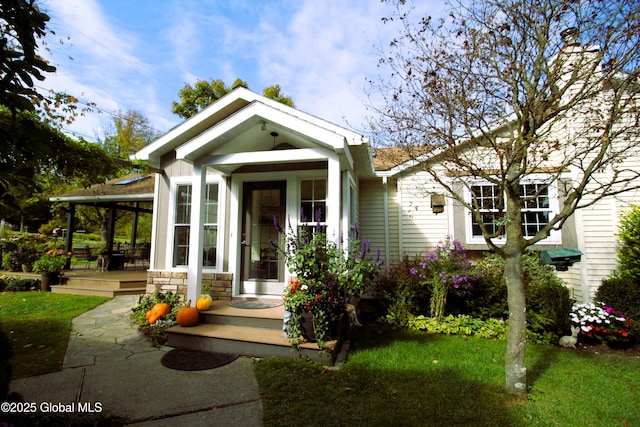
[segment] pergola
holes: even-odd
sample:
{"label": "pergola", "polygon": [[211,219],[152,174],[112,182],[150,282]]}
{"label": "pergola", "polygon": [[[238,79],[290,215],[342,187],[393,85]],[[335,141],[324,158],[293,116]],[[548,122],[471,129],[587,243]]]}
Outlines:
{"label": "pergola", "polygon": [[131,245],[135,246],[137,235],[138,217],[140,213],[153,213],[152,207],[154,198],[154,189],[155,181],[152,175],[132,174],[125,177],[112,180],[51,198],[49,200],[55,202],[68,203],[67,230],[65,242],[65,251],[72,252],[73,248],[73,238],[76,222],[75,213],[77,205],[93,206],[107,209],[108,214],[107,229],[107,256],[112,259],[115,235],[116,214],[118,210],[130,211],[134,213],[131,230]]}

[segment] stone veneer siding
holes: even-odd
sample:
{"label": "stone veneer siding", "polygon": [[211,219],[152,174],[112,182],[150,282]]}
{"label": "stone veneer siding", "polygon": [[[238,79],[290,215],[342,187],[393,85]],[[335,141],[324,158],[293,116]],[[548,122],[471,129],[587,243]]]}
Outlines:
{"label": "stone veneer siding", "polygon": [[[151,294],[157,290],[163,292],[170,291],[184,295],[187,293],[187,272],[163,271],[147,271],[147,278],[146,293]],[[232,287],[233,273],[203,273],[202,282],[202,289],[208,288],[208,292],[213,299],[224,300],[230,300],[232,297]]]}

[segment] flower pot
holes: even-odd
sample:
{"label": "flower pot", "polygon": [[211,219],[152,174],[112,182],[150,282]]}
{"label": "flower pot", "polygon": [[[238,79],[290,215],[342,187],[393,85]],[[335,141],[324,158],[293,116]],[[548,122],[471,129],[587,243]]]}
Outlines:
{"label": "flower pot", "polygon": [[46,292],[50,291],[52,285],[59,285],[59,272],[41,272],[41,290]]}
{"label": "flower pot", "polygon": [[301,334],[307,341],[312,342],[316,342],[317,340],[315,334],[314,326],[314,322],[312,313],[306,311],[302,311],[300,318],[300,326]]}

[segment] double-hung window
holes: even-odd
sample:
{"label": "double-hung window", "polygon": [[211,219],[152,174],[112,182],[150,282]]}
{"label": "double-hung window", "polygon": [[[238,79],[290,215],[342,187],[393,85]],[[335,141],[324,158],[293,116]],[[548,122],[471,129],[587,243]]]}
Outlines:
{"label": "double-hung window", "polygon": [[326,215],[327,183],[326,179],[305,179],[300,182],[300,224],[313,229],[325,231],[326,227]]}
{"label": "double-hung window", "polygon": [[[546,226],[551,218],[558,212],[557,187],[554,183],[550,185],[543,180],[537,181],[532,180],[521,183],[520,187],[522,230],[525,238],[531,238],[541,229]],[[468,200],[479,209],[482,221],[489,233],[495,233],[500,231],[501,223],[506,208],[504,195],[500,194],[497,186],[486,182],[479,182],[470,184],[466,191]],[[481,227],[474,215],[468,214],[469,220],[467,224],[467,239],[469,243],[484,243]],[[560,232],[553,231],[540,243],[561,243]]]}
{"label": "double-hung window", "polygon": [[[174,221],[173,240],[173,267],[187,266],[189,257],[189,246],[191,226],[192,184],[176,184]],[[206,184],[205,193],[204,208],[203,251],[203,266],[210,267],[215,267],[217,258],[218,224],[218,183]]]}

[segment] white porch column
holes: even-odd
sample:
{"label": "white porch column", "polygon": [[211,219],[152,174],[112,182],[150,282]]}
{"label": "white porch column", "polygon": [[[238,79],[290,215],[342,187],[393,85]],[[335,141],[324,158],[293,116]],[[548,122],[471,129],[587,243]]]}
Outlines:
{"label": "white porch column", "polygon": [[341,175],[339,158],[336,153],[331,153],[328,158],[328,179],[327,186],[328,190],[327,199],[327,237],[330,239],[340,239],[340,228],[341,206],[340,194],[341,192]]}
{"label": "white porch column", "polygon": [[189,250],[187,276],[187,300],[191,300],[191,305],[194,306],[198,297],[201,293],[203,252],[203,232],[204,210],[204,203],[206,183],[206,167],[199,164],[193,164],[193,175],[194,179],[192,185],[191,206],[190,231]]}

